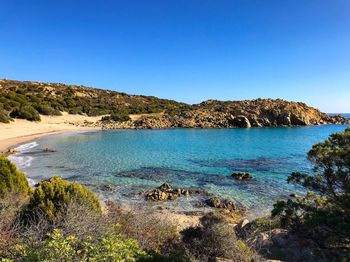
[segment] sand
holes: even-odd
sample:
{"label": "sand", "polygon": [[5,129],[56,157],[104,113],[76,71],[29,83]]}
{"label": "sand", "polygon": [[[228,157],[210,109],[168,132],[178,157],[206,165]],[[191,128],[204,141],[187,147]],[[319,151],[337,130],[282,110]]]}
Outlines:
{"label": "sand", "polygon": [[74,131],[95,130],[100,128],[94,127],[88,127],[82,126],[85,121],[92,122],[96,122],[101,119],[101,116],[93,117],[84,116],[80,115],[72,115],[65,113],[61,116],[41,116],[41,122],[32,122],[25,120],[20,119],[16,119],[12,122],[8,124],[0,123],[0,152],[4,152],[15,145],[33,140],[46,135],[64,132],[69,131]]}

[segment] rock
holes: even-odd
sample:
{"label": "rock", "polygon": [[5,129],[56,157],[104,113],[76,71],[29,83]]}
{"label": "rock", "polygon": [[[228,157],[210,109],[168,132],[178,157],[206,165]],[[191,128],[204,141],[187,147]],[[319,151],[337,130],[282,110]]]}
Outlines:
{"label": "rock", "polygon": [[173,190],[172,186],[168,183],[165,183],[163,184],[158,188],[162,191],[169,191]]}
{"label": "rock", "polygon": [[207,200],[206,199],[206,204],[210,206],[215,208],[222,209],[230,211],[233,211],[237,209],[235,203],[227,199],[221,199],[217,197],[213,197]]}
{"label": "rock", "polygon": [[249,173],[239,172],[237,173],[233,173],[231,176],[236,180],[243,181],[252,180],[253,178]]}
{"label": "rock", "polygon": [[244,219],[244,221],[243,219],[239,225],[240,228],[244,228],[246,225],[250,223],[248,219]]}
{"label": "rock", "polygon": [[271,230],[270,236],[272,243],[278,247],[283,247],[289,244],[287,243],[292,240],[291,237],[291,236],[287,230],[283,229],[276,228],[276,229]]}
{"label": "rock", "polygon": [[229,259],[217,257],[212,257],[214,258],[211,258],[207,261],[212,262],[232,262],[232,259]]}
{"label": "rock", "polygon": [[291,114],[288,112],[277,116],[277,124],[279,125],[290,126],[292,124],[291,119]]}
{"label": "rock", "polygon": [[112,192],[116,190],[116,189],[113,185],[108,184],[106,185],[102,185],[100,188],[102,189],[100,190]]}
{"label": "rock", "polygon": [[9,148],[7,152],[9,154],[13,154],[17,152],[19,151],[17,151],[13,148]]}
{"label": "rock", "polygon": [[42,152],[56,152],[56,151],[48,148],[46,148],[42,150],[44,151]]}
{"label": "rock", "polygon": [[243,128],[250,128],[251,126],[250,122],[247,117],[240,115],[241,116],[237,116],[233,118],[232,122],[233,126]]}
{"label": "rock", "polygon": [[166,183],[164,183],[159,187],[150,191],[146,192],[145,195],[146,200],[157,201],[161,201],[174,200],[181,196],[188,196],[194,194],[198,194],[203,193],[203,191],[196,189],[191,189],[173,188],[170,184]]}
{"label": "rock", "polygon": [[255,237],[251,240],[248,242],[253,245],[255,249],[259,249],[258,250],[263,247],[267,247],[271,245],[271,242],[269,238],[269,234],[265,232],[261,232],[263,233],[260,233]]}
{"label": "rock", "polygon": [[289,195],[289,197],[294,198],[296,198],[300,196],[294,193],[293,193]]}

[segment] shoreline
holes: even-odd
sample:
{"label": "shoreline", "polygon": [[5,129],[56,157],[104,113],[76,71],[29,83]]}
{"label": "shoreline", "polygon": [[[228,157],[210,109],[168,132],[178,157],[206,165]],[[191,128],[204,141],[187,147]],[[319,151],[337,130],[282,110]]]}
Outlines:
{"label": "shoreline", "polygon": [[72,132],[101,130],[101,127],[88,127],[84,125],[85,122],[94,123],[100,120],[101,116],[95,117],[90,117],[78,115],[70,115],[66,113],[61,116],[41,116],[42,121],[38,122],[32,122],[25,120],[20,119],[16,119],[12,122],[8,124],[0,123],[0,153],[7,153],[9,149],[24,143],[33,141],[33,140],[49,135],[57,134],[65,132]]}

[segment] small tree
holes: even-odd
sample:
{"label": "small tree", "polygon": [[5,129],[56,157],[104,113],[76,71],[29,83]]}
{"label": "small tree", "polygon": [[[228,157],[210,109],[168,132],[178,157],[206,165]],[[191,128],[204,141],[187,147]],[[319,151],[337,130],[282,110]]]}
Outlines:
{"label": "small tree", "polygon": [[6,193],[10,192],[27,194],[30,193],[31,189],[29,185],[28,181],[25,175],[20,171],[17,168],[12,162],[5,157],[0,157],[0,197],[3,197]]}
{"label": "small tree", "polygon": [[322,247],[335,248],[350,250],[350,128],[346,128],[345,132],[333,134],[322,143],[315,144],[308,153],[308,158],[314,165],[314,174],[292,173],[288,179],[288,183],[295,183],[301,185],[311,191],[304,197],[300,197],[295,200],[279,201],[275,204],[272,213],[273,216],[279,216],[283,225],[307,234],[318,242]]}
{"label": "small tree", "polygon": [[10,118],[8,112],[1,108],[0,109],[0,122],[5,123],[10,123],[11,119],[11,116]]}
{"label": "small tree", "polygon": [[83,205],[88,208],[92,211],[101,212],[101,207],[98,199],[96,195],[91,191],[87,188],[75,182],[70,182],[66,181],[59,177],[53,177],[48,180],[41,181],[38,186],[35,190],[30,200],[28,208],[29,213],[34,213],[38,211],[47,216],[48,220],[54,221],[66,212],[68,205],[73,201],[80,205]]}

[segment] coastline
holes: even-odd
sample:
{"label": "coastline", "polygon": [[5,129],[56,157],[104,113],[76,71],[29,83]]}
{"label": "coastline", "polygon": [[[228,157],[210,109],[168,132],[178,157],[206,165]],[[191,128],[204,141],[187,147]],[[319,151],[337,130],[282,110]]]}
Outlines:
{"label": "coastline", "polygon": [[31,141],[39,138],[45,136],[64,132],[79,131],[83,131],[100,130],[100,127],[89,127],[83,124],[87,122],[91,123],[95,123],[101,119],[101,116],[96,117],[92,117],[77,115],[70,115],[65,113],[61,116],[41,116],[42,121],[38,122],[32,122],[25,120],[20,119],[16,119],[12,122],[8,124],[0,123],[0,152],[5,153],[11,148],[17,145]]}

